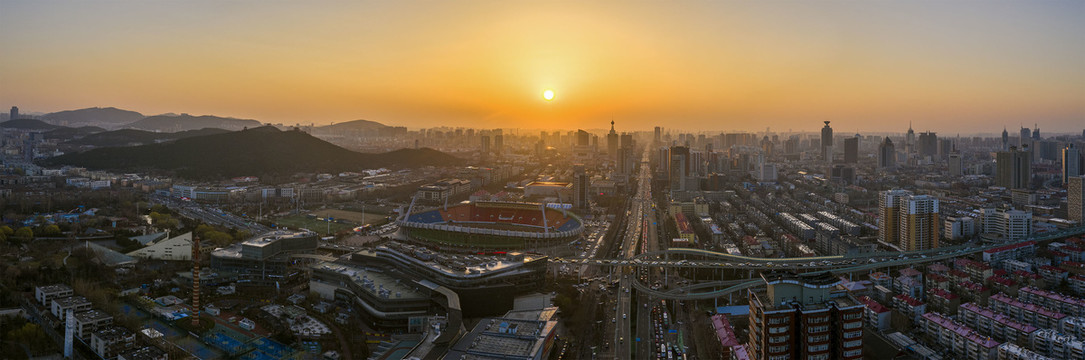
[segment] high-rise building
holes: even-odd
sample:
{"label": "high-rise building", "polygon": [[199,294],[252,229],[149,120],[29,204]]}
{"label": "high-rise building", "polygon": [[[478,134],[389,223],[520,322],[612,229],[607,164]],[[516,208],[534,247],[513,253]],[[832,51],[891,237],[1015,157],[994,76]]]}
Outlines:
{"label": "high-rise building", "polygon": [[1068,179],[1071,177],[1078,176],[1084,174],[1082,171],[1083,165],[1082,153],[1080,149],[1076,147],[1074,143],[1069,143],[1063,150],[1061,155],[1062,165],[1062,179],[1064,185],[1068,184]]}
{"label": "high-rise building", "polygon": [[903,198],[913,196],[912,192],[905,190],[887,190],[879,193],[878,202],[879,200],[878,224],[879,232],[878,241],[885,244],[896,246],[900,243],[899,210]]}
{"label": "high-rise building", "polygon": [[939,248],[939,237],[942,224],[939,220],[938,199],[928,195],[914,195],[902,198],[899,204],[900,208],[898,212],[899,218],[898,226],[900,231],[900,247],[902,251],[913,251]]}
{"label": "high-rise building", "polygon": [[10,110],[9,120],[14,120],[19,118],[19,110],[17,106],[12,106]]}
{"label": "high-rise building", "polygon": [[1014,241],[1026,239],[1032,234],[1032,220],[1033,214],[1029,211],[1024,211],[1012,209],[1003,209],[987,208],[980,210],[981,215],[982,231],[986,233],[998,235],[1002,241]]}
{"label": "high-rise building", "polygon": [[915,133],[910,123],[905,139],[905,152],[908,154],[914,154],[916,151],[916,140]]}
{"label": "high-rise building", "polygon": [[588,210],[590,190],[590,185],[589,178],[586,172],[584,165],[576,164],[578,165],[574,165],[574,193],[573,206],[578,209],[583,210]]}
{"label": "high-rise building", "polygon": [[918,149],[918,155],[922,158],[929,157],[932,159],[937,159],[938,155],[937,146],[938,148],[938,141],[936,133],[928,131],[919,134]]}
{"label": "high-rise building", "polygon": [[591,136],[589,132],[579,129],[576,135],[576,145],[585,147],[590,146],[590,142]]}
{"label": "high-rise building", "polygon": [[607,143],[607,154],[610,158],[614,159],[617,154],[617,150],[620,145],[620,141],[619,136],[616,132],[614,128],[614,121],[611,121],[611,127],[610,131],[607,135],[606,139]]}
{"label": "high-rise building", "polygon": [[495,135],[494,138],[494,145],[493,149],[495,153],[499,156],[502,154],[503,150],[503,135],[499,133],[499,134]]}
{"label": "high-rise building", "polygon": [[879,145],[878,160],[878,167],[893,170],[896,166],[896,154],[894,145],[890,138],[886,137],[883,142]]}
{"label": "high-rise building", "polygon": [[858,163],[859,138],[858,137],[850,137],[844,139],[844,163]]}
{"label": "high-rise building", "polygon": [[1025,127],[1021,127],[1020,132],[1018,146],[1023,146],[1030,143],[1031,141],[1031,131],[1029,128]]}
{"label": "high-rise building", "polygon": [[763,290],[751,290],[749,294],[749,336],[748,349],[750,358],[758,360],[793,359],[860,359],[863,355],[863,317],[865,306],[850,295],[835,287],[842,281],[830,272],[796,274],[792,272],[771,271],[760,274],[767,287]]}
{"label": "high-rise building", "polygon": [[833,130],[830,126],[830,121],[824,121],[825,125],[821,131],[821,143],[820,141],[821,156],[824,161],[831,163],[833,158]]}
{"label": "high-rise building", "polygon": [[941,225],[939,218],[938,200],[928,195],[914,195],[911,191],[901,190],[889,190],[879,193],[879,241],[883,243],[898,246],[903,251],[925,250],[939,247],[939,236]]}
{"label": "high-rise building", "polygon": [[484,162],[488,160],[491,149],[491,139],[489,135],[482,135],[480,138],[481,143],[480,146],[480,161]]}
{"label": "high-rise building", "polygon": [[670,187],[672,191],[682,191],[686,190],[686,183],[691,171],[691,166],[690,151],[688,147],[682,146],[674,146],[669,149],[668,179],[670,183]]}
{"label": "high-rise building", "polygon": [[662,141],[662,128],[658,126],[654,127],[654,131],[653,146],[657,147],[661,145]]}
{"label": "high-rise building", "polygon": [[1085,225],[1085,176],[1075,176],[1070,178],[1068,185],[1068,220],[1076,221]]}
{"label": "high-rise building", "polygon": [[963,176],[963,167],[961,154],[957,152],[953,152],[949,154],[948,165],[948,171],[949,175],[954,176]]}
{"label": "high-rise building", "polygon": [[1011,189],[1019,189],[1028,188],[1031,177],[1031,170],[1032,158],[1030,153],[1027,148],[1021,149],[1011,146],[1008,151],[1000,152],[996,153],[996,164],[997,170],[996,185]]}
{"label": "high-rise building", "polygon": [[1009,146],[1009,138],[1007,129],[1004,126],[1004,130],[1002,134],[1002,143],[1001,150],[1004,151],[1008,150]]}
{"label": "high-rise building", "polygon": [[937,153],[938,158],[943,160],[948,159],[949,155],[953,152],[954,148],[953,147],[953,143],[951,139],[940,139],[936,142],[938,146]]}

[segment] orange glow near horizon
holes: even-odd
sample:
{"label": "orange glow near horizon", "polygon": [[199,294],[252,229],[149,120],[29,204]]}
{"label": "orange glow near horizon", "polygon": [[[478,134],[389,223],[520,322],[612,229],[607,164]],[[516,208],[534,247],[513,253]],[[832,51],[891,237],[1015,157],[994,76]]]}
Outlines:
{"label": "orange glow near horizon", "polygon": [[[817,130],[821,120],[830,119],[835,127],[865,131],[903,131],[902,124],[913,121],[918,131],[976,132],[1035,123],[1054,131],[1079,131],[1085,119],[1085,45],[1079,39],[1085,31],[1085,2],[1044,0],[1030,3],[949,1],[940,3],[827,1],[814,4],[798,2],[679,2],[510,3],[485,1],[446,3],[395,2],[329,3],[166,2],[72,3],[13,1],[0,3],[0,46],[7,54],[0,67],[0,106],[43,112],[100,106],[134,110],[149,115],[169,112],[228,116],[280,123],[326,123],[365,119],[412,128],[439,126],[540,129],[606,128],[611,118],[626,130],[650,130],[653,125],[696,130]],[[561,92],[559,102],[552,96],[539,102],[540,89]]]}

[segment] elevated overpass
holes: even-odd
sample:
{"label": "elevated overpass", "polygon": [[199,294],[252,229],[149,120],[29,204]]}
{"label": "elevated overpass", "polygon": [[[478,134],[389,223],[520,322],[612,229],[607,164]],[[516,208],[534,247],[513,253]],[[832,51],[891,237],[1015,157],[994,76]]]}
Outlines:
{"label": "elevated overpass", "polygon": [[[718,254],[731,260],[719,261],[649,261],[643,260],[623,266],[713,267],[767,270],[796,270],[801,269],[828,270],[836,274],[843,274],[866,271],[881,268],[913,265],[955,258],[980,252],[999,247],[1031,241],[1046,241],[1085,234],[1085,226],[1043,233],[1021,241],[970,247],[964,246],[912,252],[884,253],[895,257],[880,257],[870,254],[859,257],[822,257],[818,261],[813,258],[761,259],[754,265],[749,262],[733,266],[736,257],[732,255],[694,249],[678,249],[656,252],[656,254],[694,254],[708,256]],[[681,300],[696,300],[722,297],[763,285],[762,279],[717,281],[701,282],[667,290],[655,290],[637,279],[632,282],[633,287],[639,291],[657,298]],[[746,260],[756,258],[740,257]],[[811,260],[816,266],[810,266]]]}

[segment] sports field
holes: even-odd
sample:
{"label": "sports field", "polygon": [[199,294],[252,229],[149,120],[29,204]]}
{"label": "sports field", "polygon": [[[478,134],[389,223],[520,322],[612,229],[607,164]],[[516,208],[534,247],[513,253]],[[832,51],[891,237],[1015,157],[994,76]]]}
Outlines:
{"label": "sports field", "polygon": [[333,209],[324,209],[311,212],[311,214],[321,218],[331,217],[335,219],[341,219],[350,221],[359,225],[366,224],[370,224],[382,222],[387,215],[377,214],[367,212],[363,214],[362,212]]}
{"label": "sports field", "polygon": [[353,229],[355,225],[324,221],[318,220],[314,218],[309,218],[303,215],[297,215],[280,218],[275,220],[275,224],[280,227],[299,228],[305,228],[323,234],[328,235],[328,229],[333,234],[340,231]]}

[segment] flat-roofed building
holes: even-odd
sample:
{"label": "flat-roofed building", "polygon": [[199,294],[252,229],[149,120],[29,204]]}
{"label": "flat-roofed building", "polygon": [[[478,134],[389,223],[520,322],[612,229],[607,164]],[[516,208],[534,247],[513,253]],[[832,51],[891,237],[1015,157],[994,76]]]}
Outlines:
{"label": "flat-roofed building", "polygon": [[92,304],[89,300],[82,296],[68,296],[70,297],[53,299],[50,304],[50,312],[63,322],[66,318],[67,311],[80,312],[92,309]]}
{"label": "flat-roofed building", "polygon": [[278,283],[282,284],[302,275],[304,271],[289,268],[293,255],[310,254],[315,251],[318,246],[319,235],[311,231],[274,230],[251,238],[239,244],[234,244],[228,247],[217,249],[211,252],[211,268],[218,273],[237,273],[237,285],[264,286],[274,286]]}
{"label": "flat-roofed building", "polygon": [[55,285],[40,286],[35,288],[35,300],[43,306],[50,306],[51,301],[58,298],[71,297],[74,293],[71,287],[65,284],[53,284]]}
{"label": "flat-roofed building", "polygon": [[97,330],[92,333],[89,345],[93,351],[104,359],[115,359],[120,353],[129,349],[135,346],[136,338],[135,333],[123,327],[117,326],[108,326]]}
{"label": "flat-roofed building", "polygon": [[760,360],[775,359],[862,359],[863,315],[866,307],[843,291],[833,291],[841,281],[829,272],[801,274],[774,271],[761,273],[766,285],[766,291],[750,291],[750,332],[748,348],[751,358]]}
{"label": "flat-roofed building", "polygon": [[85,311],[74,314],[76,329],[75,336],[85,341],[90,341],[93,332],[112,324],[113,320],[112,316],[102,311],[95,309]]}

